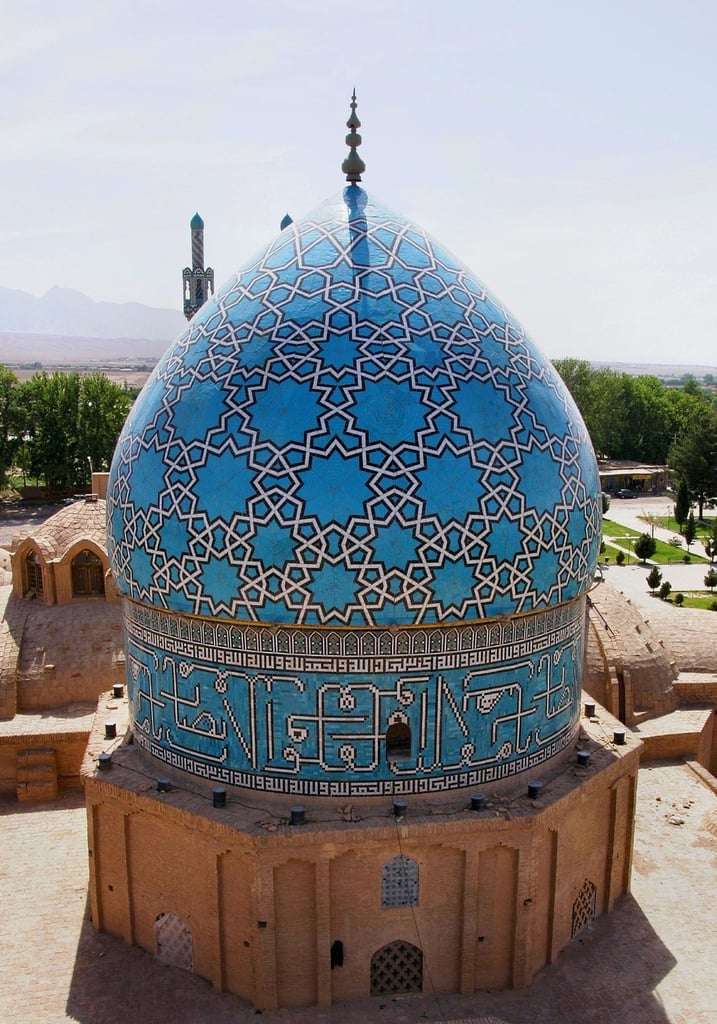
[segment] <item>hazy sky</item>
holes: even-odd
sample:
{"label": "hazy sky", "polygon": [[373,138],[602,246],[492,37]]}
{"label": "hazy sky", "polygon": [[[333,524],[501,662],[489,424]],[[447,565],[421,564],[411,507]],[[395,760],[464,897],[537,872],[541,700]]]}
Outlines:
{"label": "hazy sky", "polygon": [[582,0],[263,0],[116,0],[3,0],[0,10],[0,198],[0,285],[41,294],[53,285],[76,288],[99,300],[180,306],[182,267],[190,261],[189,221],[196,210],[205,218],[205,254],[220,283],[275,234],[285,211],[298,218],[344,185],[340,171],[351,88],[357,88],[367,170],[363,185],[387,204],[416,221],[457,254],[509,306],[548,357],[717,364],[717,4],[712,0],[593,2]]}

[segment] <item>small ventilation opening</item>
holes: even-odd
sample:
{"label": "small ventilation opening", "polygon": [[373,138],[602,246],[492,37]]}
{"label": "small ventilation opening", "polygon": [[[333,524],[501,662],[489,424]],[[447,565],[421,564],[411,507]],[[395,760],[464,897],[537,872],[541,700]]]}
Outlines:
{"label": "small ventilation opening", "polygon": [[338,967],[342,967],[344,962],[344,953],[343,942],[340,940],[336,940],[332,943],[331,950],[331,969]]}
{"label": "small ventilation opening", "polygon": [[386,735],[386,752],[388,761],[399,761],[406,760],[411,758],[411,731],[409,726],[404,723],[395,723],[388,728]]}

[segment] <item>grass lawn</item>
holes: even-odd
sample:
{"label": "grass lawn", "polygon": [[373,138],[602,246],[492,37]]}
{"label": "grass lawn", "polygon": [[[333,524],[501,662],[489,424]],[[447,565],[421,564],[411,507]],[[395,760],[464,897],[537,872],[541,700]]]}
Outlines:
{"label": "grass lawn", "polygon": [[[634,554],[631,542],[640,536],[640,531],[615,523],[607,519],[603,519],[603,536],[615,542],[629,554],[631,561],[639,561]],[[656,539],[656,550],[650,561],[660,564],[674,564],[682,562],[686,550],[676,548],[665,542]],[[693,544],[693,549],[690,553],[690,559],[692,563],[708,562],[707,558],[696,552]]]}
{"label": "grass lawn", "polygon": [[[655,526],[667,529],[677,534],[681,532],[674,517],[664,517],[657,516],[649,518],[653,522]],[[709,530],[709,523],[698,521],[695,517],[696,535],[696,542],[708,536]],[[647,526],[649,521],[645,520]]]}
{"label": "grass lawn", "polygon": [[633,538],[639,536],[639,532],[611,521],[611,520],[603,518],[603,535],[612,539]]}
{"label": "grass lawn", "polygon": [[[717,607],[713,609],[711,605],[717,605],[717,595],[703,592],[684,593],[684,601],[681,607],[702,609],[706,610],[717,610]],[[667,600],[674,605],[675,592],[672,592]]]}

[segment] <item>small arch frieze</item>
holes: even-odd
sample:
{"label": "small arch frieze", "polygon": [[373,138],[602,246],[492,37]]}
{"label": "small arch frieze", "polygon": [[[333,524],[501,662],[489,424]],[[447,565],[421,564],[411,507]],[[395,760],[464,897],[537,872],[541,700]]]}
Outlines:
{"label": "small arch frieze", "polygon": [[130,619],[157,634],[224,650],[251,653],[263,658],[281,654],[290,658],[310,656],[321,659],[354,659],[429,658],[438,657],[457,659],[462,663],[484,652],[492,651],[491,658],[516,656],[518,644],[553,646],[558,633],[564,638],[581,626],[584,600],[580,599],[557,609],[532,613],[513,623],[508,621],[445,627],[436,625],[396,630],[339,631],[286,626],[281,627],[233,625],[229,628],[217,620],[206,620],[182,614],[151,609],[132,603],[128,604]]}

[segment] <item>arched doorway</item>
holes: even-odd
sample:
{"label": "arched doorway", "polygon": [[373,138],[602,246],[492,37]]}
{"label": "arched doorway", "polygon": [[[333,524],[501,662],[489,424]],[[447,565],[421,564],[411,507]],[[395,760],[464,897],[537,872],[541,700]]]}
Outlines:
{"label": "arched doorway", "polygon": [[71,567],[72,591],[73,597],[99,596],[104,594],[104,570],[100,558],[92,551],[84,549],[72,560]]}
{"label": "arched doorway", "polygon": [[423,957],[420,949],[405,941],[398,940],[383,947],[374,953],[371,960],[370,976],[372,996],[419,992],[423,991]]}

